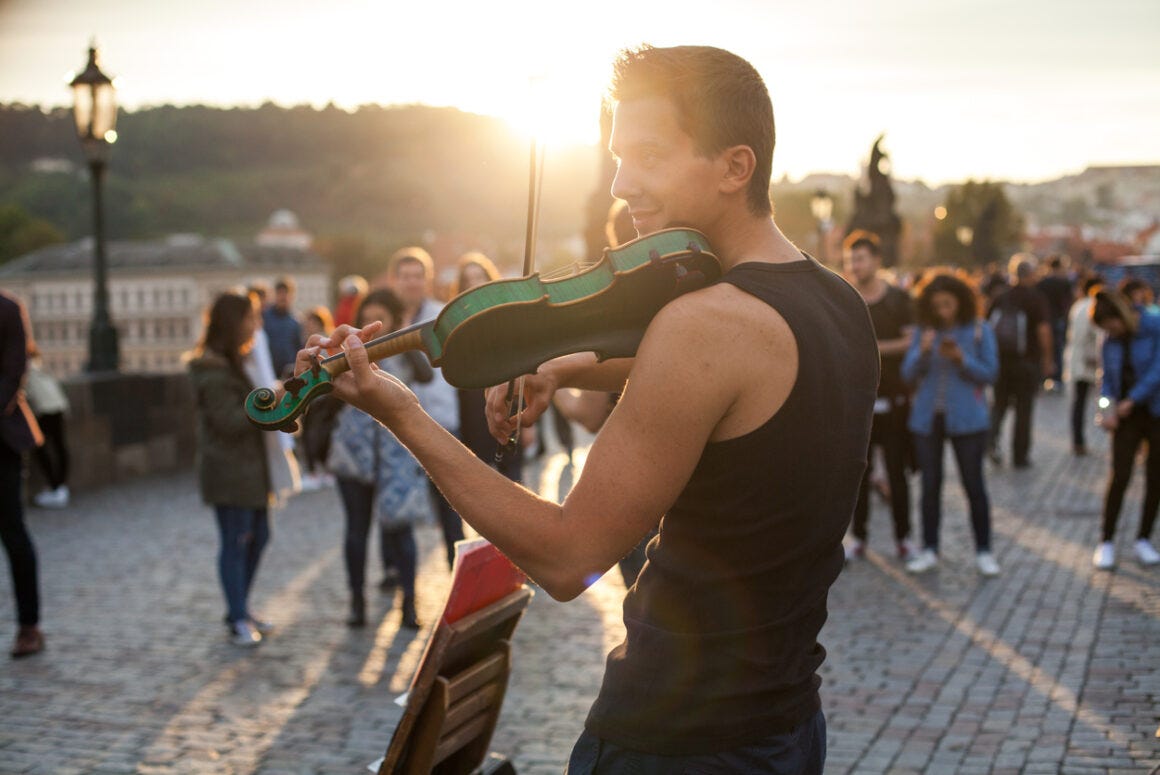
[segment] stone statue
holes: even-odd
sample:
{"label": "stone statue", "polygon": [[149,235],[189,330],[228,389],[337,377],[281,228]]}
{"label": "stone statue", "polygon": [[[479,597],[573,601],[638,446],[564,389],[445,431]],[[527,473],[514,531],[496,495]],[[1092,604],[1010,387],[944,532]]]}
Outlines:
{"label": "stone statue", "polygon": [[883,266],[894,266],[898,260],[898,244],[902,221],[894,210],[895,196],[889,177],[889,163],[887,155],[880,148],[884,135],[880,135],[873,144],[865,180],[855,189],[854,211],[844,231],[847,235],[858,228],[875,233],[880,239]]}

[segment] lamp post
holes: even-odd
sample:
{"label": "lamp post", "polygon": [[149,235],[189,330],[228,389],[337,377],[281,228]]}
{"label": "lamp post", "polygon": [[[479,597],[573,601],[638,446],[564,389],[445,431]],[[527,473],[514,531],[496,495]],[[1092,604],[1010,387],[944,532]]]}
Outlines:
{"label": "lamp post", "polygon": [[810,204],[812,213],[817,223],[818,235],[818,260],[825,265],[827,258],[826,235],[829,229],[833,208],[833,197],[824,189],[818,189],[813,196]]}
{"label": "lamp post", "polygon": [[86,68],[70,82],[74,97],[73,110],[77,134],[90,168],[93,193],[94,249],[94,309],[89,335],[89,359],[85,369],[90,372],[117,371],[119,366],[118,333],[112,323],[109,313],[102,196],[104,175],[109,147],[116,139],[115,126],[117,111],[112,80],[101,71],[97,63],[97,51],[94,44],[90,46]]}

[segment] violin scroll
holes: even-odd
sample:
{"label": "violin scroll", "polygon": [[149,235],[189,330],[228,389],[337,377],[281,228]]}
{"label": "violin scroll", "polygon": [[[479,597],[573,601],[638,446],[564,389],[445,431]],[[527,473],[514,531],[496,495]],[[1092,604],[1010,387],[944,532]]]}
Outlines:
{"label": "violin scroll", "polygon": [[253,424],[264,430],[288,430],[307,407],[312,400],[333,391],[334,387],[330,373],[324,368],[306,370],[285,383],[285,389],[280,398],[274,390],[264,387],[253,390],[246,399],[245,406],[246,414]]}

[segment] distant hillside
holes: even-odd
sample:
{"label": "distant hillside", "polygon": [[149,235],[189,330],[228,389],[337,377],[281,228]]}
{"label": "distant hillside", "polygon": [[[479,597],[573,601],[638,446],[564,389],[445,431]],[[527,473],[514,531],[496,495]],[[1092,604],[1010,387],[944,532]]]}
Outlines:
{"label": "distant hillside", "polygon": [[[482,247],[510,268],[522,253],[527,191],[527,146],[500,121],[452,109],[366,106],[354,111],[264,105],[259,108],[159,107],[121,114],[105,195],[109,239],[143,239],[178,232],[241,238],[253,237],[275,210],[289,208],[318,239],[315,246],[341,271],[371,271],[391,248],[438,234],[457,248]],[[68,240],[91,234],[89,179],[67,109],[43,110],[21,105],[0,106],[0,215],[10,204],[47,223],[36,223],[39,235],[57,229]],[[1139,229],[1160,217],[1160,166],[1092,167],[1083,173],[1037,184],[1004,184],[1009,198],[1034,223]],[[596,187],[604,151],[590,147],[559,151],[547,161],[540,225],[541,245],[559,244],[583,232],[586,202]],[[834,197],[833,223],[840,231],[851,214],[855,177],[820,173],[798,181],[776,180],[772,188],[778,223],[788,237],[809,250],[817,247],[817,227],[810,210],[810,198],[821,187]],[[896,207],[917,246],[910,253],[921,262],[930,254],[921,244],[936,206],[945,203],[950,186],[932,188],[919,181],[895,181]]]}
{"label": "distant hillside", "polygon": [[[499,243],[522,240],[526,207],[528,148],[498,120],[457,111],[419,106],[389,108],[367,107],[354,111],[266,105],[259,108],[157,107],[121,115],[109,165],[107,215],[111,238],[141,238],[176,232],[194,232],[226,236],[251,236],[277,208],[289,208],[315,234],[386,242],[412,240],[429,231],[484,234]],[[9,105],[0,109],[0,204],[15,204],[58,227],[70,239],[91,231],[88,177],[68,112]],[[597,149],[579,148],[548,158],[540,228],[545,236],[573,234],[581,230],[584,201],[597,181]]]}

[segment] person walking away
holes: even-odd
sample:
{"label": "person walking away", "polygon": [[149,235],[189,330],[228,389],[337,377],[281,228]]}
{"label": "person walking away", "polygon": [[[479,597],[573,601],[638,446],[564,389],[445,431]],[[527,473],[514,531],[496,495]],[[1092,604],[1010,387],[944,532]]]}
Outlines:
{"label": "person walking away", "polygon": [[1091,322],[1091,310],[1094,291],[1100,287],[1102,281],[1096,277],[1089,277],[1081,283],[1082,294],[1073,304],[1068,314],[1067,335],[1063,358],[1064,367],[1063,378],[1071,388],[1072,397],[1071,414],[1072,450],[1075,456],[1084,456],[1088,452],[1086,441],[1087,407],[1090,400],[1091,391],[1097,380],[1100,362],[1100,330]]}
{"label": "person walking away", "polygon": [[34,416],[24,397],[23,387],[27,366],[29,320],[23,305],[16,299],[0,292],[0,536],[9,564],[16,603],[18,630],[10,653],[13,658],[29,657],[43,650],[45,642],[40,626],[40,605],[37,556],[35,547],[24,521],[23,498],[23,454],[37,447],[44,442]]}
{"label": "person walking away", "polygon": [[988,410],[984,389],[995,381],[1000,366],[995,337],[989,325],[979,318],[980,303],[976,289],[965,279],[947,270],[929,272],[917,288],[916,316],[919,328],[901,365],[901,376],[915,388],[909,427],[913,434],[922,480],[921,503],[924,548],[905,566],[910,573],[925,573],[939,564],[944,444],[949,439],[957,464],[961,481],[969,503],[978,572],[986,577],[998,575],[1000,570],[991,548],[991,510],[985,484],[983,460],[987,442]]}
{"label": "person walking away", "polygon": [[[428,515],[389,506],[384,499],[392,490],[419,489],[422,496],[420,509],[431,506],[426,477],[410,453],[374,418],[359,409],[344,406],[338,415],[332,438],[329,465],[336,476],[345,516],[344,557],[350,595],[350,611],[346,624],[355,629],[366,625],[365,579],[368,538],[372,522],[379,521],[383,561],[396,570],[398,585],[402,593],[402,627],[409,629],[419,629],[415,591],[418,554],[412,523]],[[404,307],[392,291],[380,287],[368,293],[355,316],[361,329],[373,322],[382,324],[387,331],[398,330]],[[416,352],[408,352],[380,361],[380,368],[409,384],[419,384],[433,379],[433,370],[422,355]]]}
{"label": "person walking away", "polygon": [[1047,391],[1055,393],[1062,391],[1064,383],[1062,374],[1064,349],[1070,308],[1075,298],[1075,286],[1070,274],[1068,256],[1054,254],[1045,259],[1046,272],[1036,285],[1047,301],[1052,335],[1053,373],[1046,375],[1044,386]]}
{"label": "person walking away", "polygon": [[[429,254],[423,248],[412,246],[397,250],[389,260],[386,272],[388,287],[396,293],[404,308],[402,325],[406,326],[434,319],[443,308],[431,295],[434,279],[434,264]],[[428,382],[414,384],[413,389],[425,411],[433,417],[452,435],[458,436],[460,432],[459,401],[456,389],[446,382],[440,370],[436,369],[433,378]],[[441,491],[431,481],[430,489],[444,539],[448,567],[453,568],[456,542],[465,537],[461,518]]]}
{"label": "person walking away", "polygon": [[68,483],[70,456],[66,435],[66,417],[69,407],[68,400],[59,382],[42,368],[39,351],[34,339],[29,336],[29,352],[26,388],[27,398],[44,437],[44,443],[36,449],[35,456],[48,487],[34,497],[34,503],[41,508],[66,508],[71,500]]}
{"label": "person walking away", "polygon": [[1150,307],[1134,307],[1126,297],[1116,291],[1100,290],[1093,295],[1091,322],[1106,334],[1102,349],[1103,375],[1099,405],[1098,423],[1112,434],[1111,471],[1106,491],[1101,527],[1101,538],[1093,556],[1093,566],[1106,571],[1115,566],[1115,533],[1125,493],[1130,480],[1135,457],[1144,443],[1149,447],[1145,467],[1145,490],[1137,538],[1133,545],[1135,556],[1143,566],[1160,564],[1160,555],[1150,541],[1160,502],[1160,311]]}
{"label": "person walking away", "polygon": [[1054,371],[1052,335],[1047,301],[1035,286],[1036,259],[1032,254],[1021,253],[1014,255],[1008,264],[1012,287],[998,295],[988,309],[987,316],[997,341],[999,354],[999,375],[994,385],[989,452],[992,462],[998,464],[1002,462],[999,446],[1003,421],[1009,407],[1014,408],[1014,427],[1012,437],[1012,462],[1015,468],[1027,468],[1032,464],[1029,455],[1032,442],[1032,421],[1035,396],[1043,380]]}
{"label": "person walking away", "polygon": [[225,619],[235,646],[256,647],[272,626],[251,613],[249,599],[256,573],[270,534],[269,511],[274,495],[271,485],[268,449],[283,450],[276,438],[271,446],[246,415],[243,403],[255,384],[246,376],[243,360],[253,345],[260,318],[255,297],[240,292],[229,291],[219,295],[209,308],[203,337],[191,353],[187,363],[194,389],[197,418],[197,468],[202,499],[213,508],[219,531],[218,573],[227,608]]}
{"label": "person walking away", "polygon": [[910,496],[907,472],[911,440],[907,424],[909,413],[909,390],[900,374],[901,360],[909,347],[913,332],[912,300],[908,294],[890,283],[881,275],[881,254],[878,236],[863,230],[855,230],[843,242],[843,253],[846,275],[866,302],[876,334],[881,363],[881,373],[868,452],[868,469],[861,486],[853,517],[850,536],[844,546],[846,561],[861,557],[868,539],[872,461],[875,447],[881,448],[887,476],[894,537],[899,558],[905,561],[914,555],[914,547],[910,540]]}

